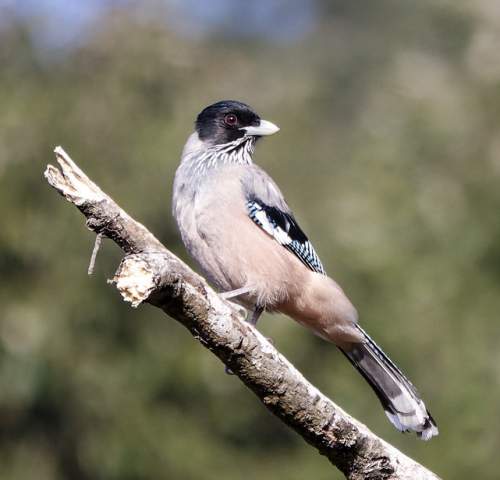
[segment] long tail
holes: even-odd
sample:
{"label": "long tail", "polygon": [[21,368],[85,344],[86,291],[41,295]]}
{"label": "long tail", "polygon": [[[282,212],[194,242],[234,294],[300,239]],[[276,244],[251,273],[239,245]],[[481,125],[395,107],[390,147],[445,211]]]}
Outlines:
{"label": "long tail", "polygon": [[416,389],[399,369],[361,328],[357,326],[365,339],[365,343],[356,344],[352,351],[341,350],[353,365],[363,376],[370,385],[380,400],[387,416],[393,425],[400,431],[415,431],[420,438],[427,440],[438,434],[438,429],[436,424]]}

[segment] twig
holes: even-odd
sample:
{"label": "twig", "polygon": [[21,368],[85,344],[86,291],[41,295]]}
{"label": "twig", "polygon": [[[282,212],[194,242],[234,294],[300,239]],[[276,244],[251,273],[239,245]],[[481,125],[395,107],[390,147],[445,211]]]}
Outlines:
{"label": "twig", "polygon": [[96,257],[101,245],[103,234],[99,232],[96,236],[94,246],[91,257],[88,269],[88,275],[92,275],[93,274]]}

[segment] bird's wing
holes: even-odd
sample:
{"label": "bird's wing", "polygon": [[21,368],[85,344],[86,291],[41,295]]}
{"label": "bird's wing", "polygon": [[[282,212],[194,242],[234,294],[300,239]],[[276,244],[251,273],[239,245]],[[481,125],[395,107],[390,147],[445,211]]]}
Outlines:
{"label": "bird's wing", "polygon": [[259,227],[272,237],[281,245],[291,252],[311,270],[324,275],[325,271],[319,258],[307,237],[299,226],[279,189],[272,179],[259,167],[252,165],[247,175],[243,177],[242,181],[248,215]]}

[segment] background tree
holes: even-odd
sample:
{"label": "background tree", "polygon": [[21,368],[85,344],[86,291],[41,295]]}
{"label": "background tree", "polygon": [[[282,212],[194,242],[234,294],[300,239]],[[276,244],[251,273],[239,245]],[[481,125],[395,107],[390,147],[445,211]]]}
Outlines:
{"label": "background tree", "polygon": [[[87,10],[54,8],[53,2],[7,2],[0,10],[0,392],[0,470],[4,479],[174,479],[332,478],[331,466],[272,417],[180,328],[149,307],[132,312],[86,272],[93,236],[82,235],[81,220],[48,190],[40,176],[55,144],[63,144],[101,186],[183,258],[187,259],[170,215],[171,182],[182,146],[200,107],[223,97],[246,101],[282,128],[280,134],[259,147],[256,158],[279,182],[305,230],[314,241],[328,271],[343,285],[360,311],[365,327],[416,383],[439,423],[441,436],[428,445],[392,431],[372,394],[334,348],[283,317],[265,317],[260,327],[313,383],[394,445],[445,478],[497,478],[500,435],[495,423],[500,399],[499,364],[500,205],[499,70],[500,16],[493,2],[335,2],[218,1],[206,12],[201,1],[141,3],[140,9],[123,2],[84,2]],[[94,275],[111,277],[120,253],[105,241]],[[67,269],[76,272],[68,283]]]}

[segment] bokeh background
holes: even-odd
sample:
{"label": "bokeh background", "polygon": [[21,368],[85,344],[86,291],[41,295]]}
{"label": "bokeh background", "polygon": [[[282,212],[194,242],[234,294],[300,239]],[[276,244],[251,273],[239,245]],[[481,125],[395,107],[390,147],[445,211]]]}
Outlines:
{"label": "bokeh background", "polygon": [[0,475],[3,480],[277,479],[341,479],[341,474],[269,413],[236,378],[224,374],[222,364],[174,321],[149,305],[132,310],[105,281],[113,275],[121,254],[111,242],[105,240],[92,278],[85,274],[95,236],[86,229],[81,215],[49,189],[41,174],[59,143],[99,185],[181,257],[187,260],[170,213],[172,181],[179,155],[196,114],[207,104],[225,98],[243,100],[282,128],[279,134],[260,143],[255,159],[277,179],[302,226],[313,241],[328,271],[340,282],[359,309],[363,325],[414,381],[439,424],[441,435],[427,444],[392,429],[370,389],[334,348],[282,316],[264,317],[259,326],[313,383],[378,434],[443,477],[457,479],[498,479],[500,438],[500,3],[496,0],[423,0],[418,2],[327,0],[214,0],[123,1],[0,0]]}

